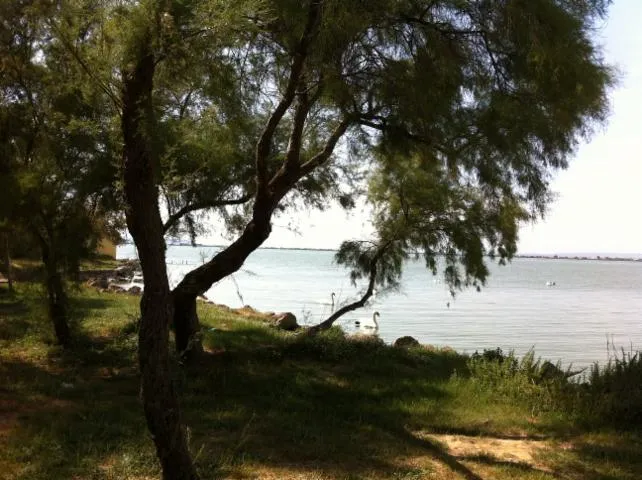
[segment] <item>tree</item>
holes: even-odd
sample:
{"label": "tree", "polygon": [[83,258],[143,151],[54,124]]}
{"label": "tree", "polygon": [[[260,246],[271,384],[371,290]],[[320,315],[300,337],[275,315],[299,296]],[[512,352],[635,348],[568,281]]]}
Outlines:
{"label": "tree", "polygon": [[[164,478],[170,480],[198,478],[188,447],[177,396],[170,376],[169,329],[174,307],[166,272],[164,235],[181,216],[170,214],[169,220],[163,224],[159,206],[159,184],[164,177],[159,168],[164,164],[158,156],[168,144],[181,154],[189,152],[188,161],[202,152],[202,147],[181,139],[173,144],[158,138],[159,131],[175,132],[181,125],[172,125],[172,115],[164,114],[155,102],[166,94],[162,82],[178,63],[194,61],[191,52],[204,52],[201,42],[208,41],[216,42],[219,34],[225,37],[226,11],[219,9],[209,13],[207,2],[167,2],[164,6],[150,0],[115,12],[115,16],[125,24],[127,29],[120,66],[122,81],[121,93],[117,101],[121,109],[121,128],[123,143],[123,175],[127,225],[136,245],[143,272],[145,287],[141,301],[141,316],[139,334],[139,362],[141,373],[141,395],[148,427],[153,437]],[[220,190],[213,188],[213,195],[192,188],[194,184],[185,178],[193,167],[189,164],[177,177],[178,185],[165,191],[170,212],[176,202],[183,202],[182,213],[187,214],[207,201],[225,204],[219,197]],[[185,93],[180,103],[179,120],[184,120],[192,93]],[[217,32],[217,37],[203,35],[211,30]],[[207,105],[201,102],[198,110],[206,110]],[[157,96],[154,88],[161,87]],[[174,163],[180,169],[186,166]],[[201,167],[197,160],[195,169]]]}
{"label": "tree", "polygon": [[[197,335],[196,298],[217,282],[239,269],[247,257],[270,236],[272,216],[306,179],[324,173],[342,163],[359,163],[378,186],[371,197],[379,212],[376,220],[382,243],[388,242],[386,232],[395,229],[404,216],[403,236],[391,244],[400,249],[421,248],[431,269],[437,252],[447,254],[447,278],[454,287],[483,281],[488,271],[480,260],[487,251],[508,260],[515,251],[516,223],[528,216],[543,214],[550,198],[548,180],[552,171],[565,167],[580,138],[589,134],[593,125],[605,120],[608,90],[613,75],[590,36],[593,27],[605,14],[609,1],[512,0],[499,2],[405,1],[348,2],[309,1],[302,4],[282,1],[266,2],[265,13],[258,12],[248,18],[260,33],[241,47],[252,70],[240,76],[260,91],[260,84],[274,86],[263,93],[255,110],[267,117],[256,143],[253,172],[255,180],[254,198],[238,238],[203,265],[188,273],[173,291],[177,346],[185,349]],[[339,158],[333,153],[342,144],[350,155]],[[418,188],[432,203],[422,206],[423,199],[410,188]],[[463,259],[464,278],[455,265]],[[422,183],[411,181],[417,173]]]}
{"label": "tree", "polygon": [[[97,231],[97,220],[104,224],[110,222],[109,202],[112,197],[112,184],[115,177],[111,131],[108,118],[103,115],[104,94],[84,88],[79,79],[78,64],[54,38],[44,18],[56,18],[59,13],[52,5],[17,2],[0,8],[1,31],[0,58],[4,66],[0,80],[2,99],[0,106],[0,138],[3,157],[2,162],[7,174],[3,179],[1,219],[15,230],[19,225],[38,242],[44,267],[49,310],[58,343],[66,347],[72,341],[67,312],[67,295],[64,276],[78,272],[80,259],[89,254],[97,236],[104,231]],[[82,43],[82,37],[76,37],[77,43]]]}

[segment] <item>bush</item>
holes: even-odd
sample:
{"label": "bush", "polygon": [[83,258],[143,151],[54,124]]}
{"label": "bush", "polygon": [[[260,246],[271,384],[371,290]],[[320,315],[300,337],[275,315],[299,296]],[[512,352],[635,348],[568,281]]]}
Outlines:
{"label": "bush", "polygon": [[622,353],[613,355],[605,366],[601,367],[596,363],[591,368],[587,376],[583,378],[584,384],[578,396],[579,406],[587,417],[595,422],[615,425],[619,427],[639,427],[642,423],[642,358],[639,352],[620,352]]}
{"label": "bush", "polygon": [[343,361],[356,358],[362,358],[366,355],[375,355],[385,350],[385,343],[379,338],[375,336],[346,336],[343,330],[339,326],[335,326],[314,336],[302,335],[294,337],[287,349],[287,354],[291,356],[301,356],[334,362]]}
{"label": "bush", "polygon": [[481,390],[495,397],[512,402],[522,402],[529,406],[532,412],[550,410],[563,407],[566,403],[567,392],[572,388],[572,383],[568,379],[575,374],[569,370],[563,371],[560,363],[556,364],[536,358],[534,351],[530,351],[519,360],[512,351],[505,355],[500,348],[494,350],[486,350],[482,353],[475,352],[471,357],[468,364],[472,382]]}

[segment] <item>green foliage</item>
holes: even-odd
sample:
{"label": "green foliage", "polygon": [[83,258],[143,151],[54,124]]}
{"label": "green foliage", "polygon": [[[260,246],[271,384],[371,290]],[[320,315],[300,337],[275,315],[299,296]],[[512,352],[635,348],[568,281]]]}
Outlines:
{"label": "green foliage", "polygon": [[408,257],[407,253],[393,243],[383,246],[368,241],[344,241],[335,255],[335,263],[351,268],[350,277],[354,286],[358,280],[364,279],[369,280],[373,265],[376,265],[375,284],[385,289],[389,290],[398,288],[403,269],[404,262]]}
{"label": "green foliage", "polygon": [[642,425],[642,358],[639,352],[628,352],[622,351],[619,355],[617,351],[605,366],[594,364],[585,379],[586,383],[579,395],[579,403],[586,416],[591,418],[595,423],[614,423],[621,427],[632,427]]}

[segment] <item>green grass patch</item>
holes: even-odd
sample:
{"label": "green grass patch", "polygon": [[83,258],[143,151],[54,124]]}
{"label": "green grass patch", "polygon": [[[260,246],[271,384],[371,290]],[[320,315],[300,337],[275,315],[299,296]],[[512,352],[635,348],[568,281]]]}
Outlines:
{"label": "green grass patch", "polygon": [[[614,365],[593,373],[591,386],[583,386],[545,373],[545,362],[510,355],[467,357],[450,350],[420,347],[406,350],[390,347],[376,340],[349,338],[336,328],[313,338],[281,331],[211,305],[199,304],[207,355],[196,365],[181,368],[176,358],[173,374],[181,400],[192,452],[203,478],[409,479],[630,479],[642,477],[642,439],[634,428],[624,428],[612,406],[598,410],[596,397],[618,390],[621,377],[637,380],[637,364]],[[54,346],[40,286],[20,284],[15,295],[0,298],[0,479],[138,479],[159,477],[158,465],[138,400],[139,382],[136,353],[139,298],[84,289],[75,292],[71,301],[74,347],[66,352]],[[623,412],[633,412],[634,397]]]}

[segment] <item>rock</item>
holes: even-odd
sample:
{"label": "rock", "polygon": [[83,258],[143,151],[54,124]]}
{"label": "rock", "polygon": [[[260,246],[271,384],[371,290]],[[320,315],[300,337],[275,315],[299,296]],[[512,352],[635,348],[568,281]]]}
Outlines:
{"label": "rock", "polygon": [[104,276],[98,276],[96,277],[91,278],[86,282],[87,286],[95,288],[100,290],[101,289],[105,289],[109,287],[109,280]]}
{"label": "rock", "polygon": [[120,292],[124,291],[123,286],[114,283],[110,283],[106,289],[109,292]]}
{"label": "rock", "polygon": [[280,329],[285,330],[291,331],[299,328],[297,321],[296,316],[290,312],[285,312],[275,316],[272,322],[274,326]]}
{"label": "rock", "polygon": [[139,295],[143,292],[142,291],[141,287],[134,285],[136,286],[133,286],[127,290],[128,293],[134,295]]}
{"label": "rock", "polygon": [[420,345],[419,341],[414,338],[410,336],[399,337],[393,344],[394,347],[407,349],[408,348],[416,347],[420,346]]}

